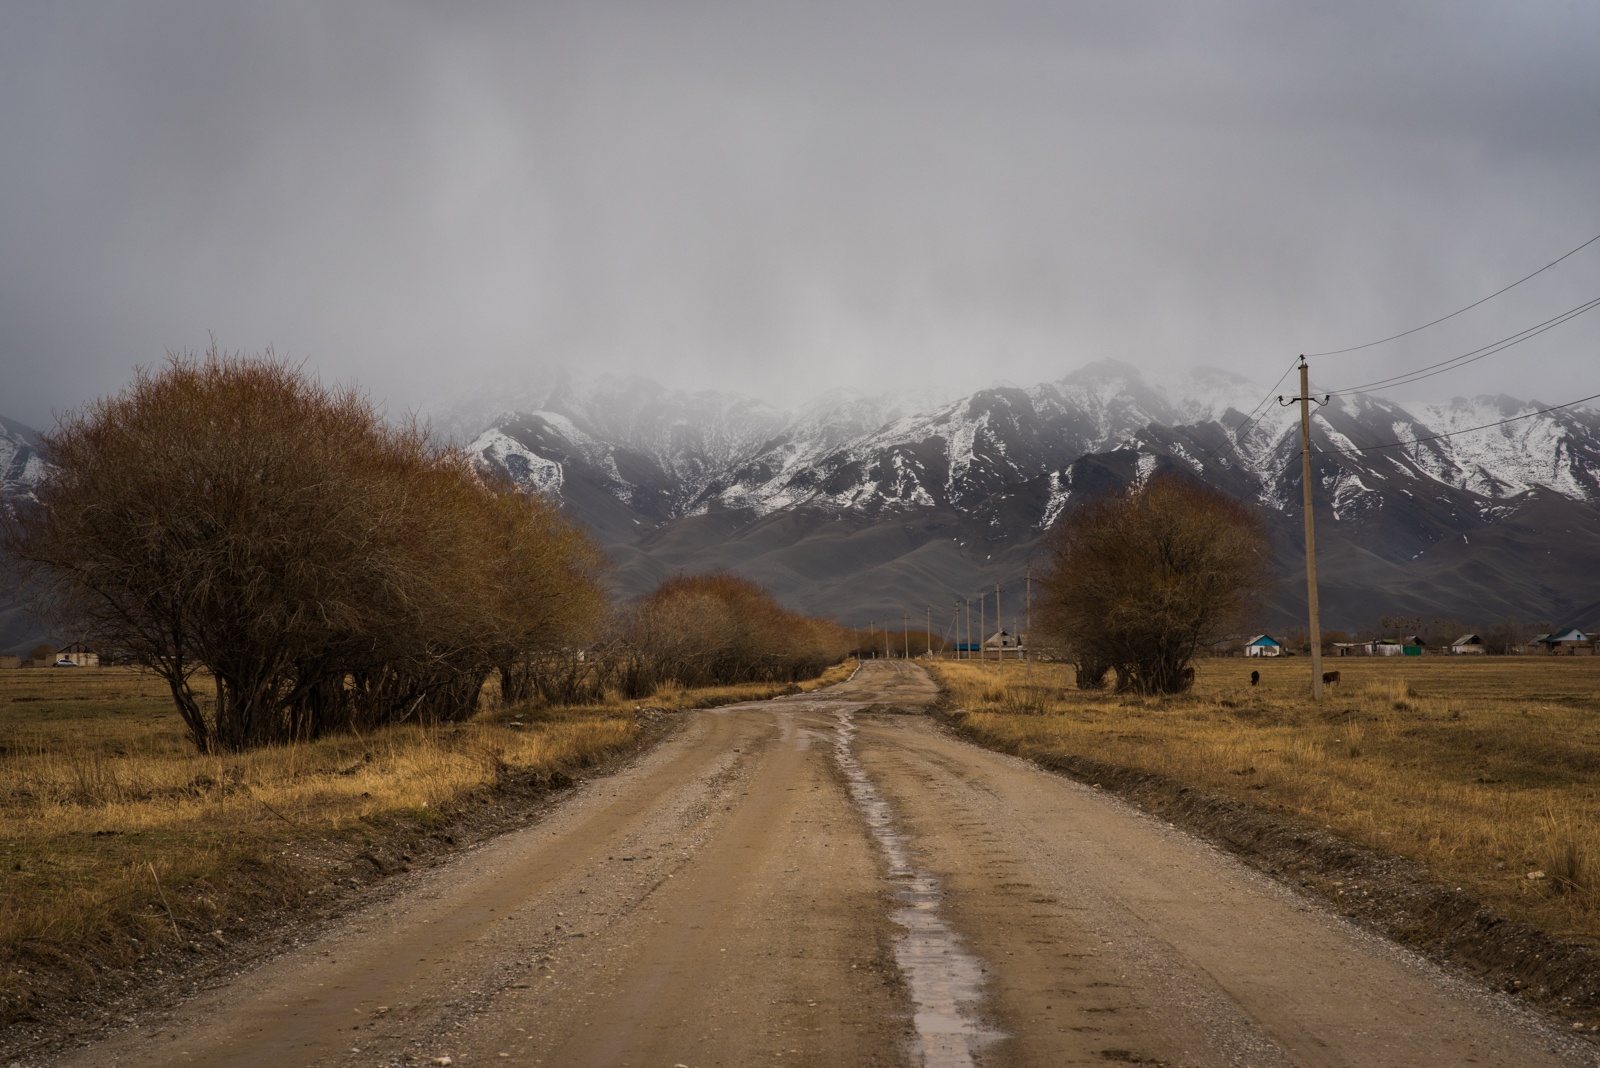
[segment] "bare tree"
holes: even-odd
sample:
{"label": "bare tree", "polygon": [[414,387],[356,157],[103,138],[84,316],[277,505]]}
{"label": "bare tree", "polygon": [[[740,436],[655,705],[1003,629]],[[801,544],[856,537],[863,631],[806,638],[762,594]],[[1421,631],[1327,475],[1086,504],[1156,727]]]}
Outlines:
{"label": "bare tree", "polygon": [[459,719],[474,712],[485,678],[515,650],[546,645],[599,612],[598,553],[548,503],[484,485],[459,450],[435,443],[417,426],[387,426],[361,393],[315,384],[282,360],[224,355],[214,349],[203,357],[174,357],[158,372],[141,371],[124,391],[66,416],[43,443],[53,465],[34,502],[17,509],[0,535],[7,557],[50,610],[92,641],[121,650],[164,677],[195,744],[203,751],[234,750],[400,719]]}
{"label": "bare tree", "polygon": [[1041,580],[1040,626],[1088,672],[1087,684],[1093,685],[1114,669],[1119,690],[1156,694],[1180,692],[1193,684],[1192,660],[1200,647],[1225,637],[1247,622],[1269,584],[1270,546],[1261,521],[1242,504],[1193,480],[1160,474],[1136,489],[1095,499],[1065,518],[1050,537],[1048,570]]}
{"label": "bare tree", "polygon": [[1531,625],[1507,616],[1481,633],[1485,647],[1485,652],[1492,655],[1504,655],[1521,651],[1537,633],[1546,632],[1554,628],[1547,625]]}

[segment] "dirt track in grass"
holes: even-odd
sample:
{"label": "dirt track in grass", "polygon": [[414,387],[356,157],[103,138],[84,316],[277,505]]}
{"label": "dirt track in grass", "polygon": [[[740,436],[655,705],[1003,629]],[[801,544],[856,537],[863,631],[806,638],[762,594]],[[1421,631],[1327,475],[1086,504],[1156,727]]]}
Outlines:
{"label": "dirt track in grass", "polygon": [[1200,842],[1092,788],[954,738],[917,710],[936,698],[935,685],[913,664],[873,662],[840,687],[776,700],[687,713],[684,728],[613,776],[587,782],[544,818],[408,880],[401,892],[221,987],[55,1059],[60,1064],[374,1065],[423,1064],[663,1065],[844,1064],[1494,1065],[1593,1064],[1593,1050],[1502,998],[1450,977]]}

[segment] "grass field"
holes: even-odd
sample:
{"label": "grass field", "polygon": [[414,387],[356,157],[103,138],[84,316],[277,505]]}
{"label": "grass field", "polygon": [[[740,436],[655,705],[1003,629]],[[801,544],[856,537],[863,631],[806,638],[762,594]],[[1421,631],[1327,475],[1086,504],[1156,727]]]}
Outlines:
{"label": "grass field", "polygon": [[[405,843],[449,823],[465,806],[493,796],[496,786],[510,778],[537,780],[589,767],[636,744],[643,729],[633,701],[586,707],[492,709],[470,723],[437,728],[394,727],[363,737],[348,736],[237,755],[206,757],[194,753],[161,680],[133,668],[40,669],[0,671],[0,1025],[36,1011],[43,1002],[82,990],[97,977],[174,946],[210,945],[254,933],[262,918],[329,892],[346,874],[352,851],[387,850],[403,863]],[[770,696],[785,686],[753,685],[715,689],[662,691],[644,705],[678,709]],[[808,689],[848,675],[848,664],[803,687]]]}
{"label": "grass field", "polygon": [[[1035,664],[1030,684],[1022,666],[944,662],[934,666],[970,733],[985,744],[1026,756],[1072,755],[1139,769],[1291,815],[1362,844],[1422,861],[1442,880],[1470,889],[1505,912],[1562,935],[1600,944],[1600,657],[1340,658],[1324,663],[1344,676],[1319,707],[1309,699],[1309,660],[1200,660],[1194,691],[1181,697],[1150,699],[1076,690],[1068,666]],[[1261,671],[1260,686],[1249,686],[1250,671]]]}

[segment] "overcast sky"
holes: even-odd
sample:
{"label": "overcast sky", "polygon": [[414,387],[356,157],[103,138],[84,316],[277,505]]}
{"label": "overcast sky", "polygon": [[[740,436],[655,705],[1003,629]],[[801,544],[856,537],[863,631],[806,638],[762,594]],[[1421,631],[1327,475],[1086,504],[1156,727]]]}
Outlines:
{"label": "overcast sky", "polygon": [[[1495,290],[1600,232],[1600,4],[1574,3],[969,3],[660,3],[105,3],[9,0],[0,9],[0,412],[33,424],[117,386],[172,348],[276,349],[335,381],[357,380],[394,409],[433,405],[500,381],[519,392],[555,370],[643,372],[675,386],[741,389],[782,405],[844,382],[875,390],[908,381],[947,390],[1051,379],[1095,358],[1126,359],[1157,374],[1210,363],[1270,384],[1297,353],[1355,345],[1423,322]],[[1314,362],[1316,379],[1330,389],[1463,352],[1600,295],[1600,242],[1503,298],[1399,344]],[[1500,391],[1555,403],[1600,391],[1600,310],[1502,355],[1400,392],[1403,398]]]}

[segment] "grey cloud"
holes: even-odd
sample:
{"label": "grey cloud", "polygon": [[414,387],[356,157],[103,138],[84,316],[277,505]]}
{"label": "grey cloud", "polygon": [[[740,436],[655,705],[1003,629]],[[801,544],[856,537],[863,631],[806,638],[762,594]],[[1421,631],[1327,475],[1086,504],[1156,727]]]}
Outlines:
{"label": "grey cloud", "polygon": [[[1506,4],[673,4],[9,5],[0,22],[0,411],[33,422],[115,386],[170,347],[274,345],[331,378],[357,379],[396,406],[429,405],[500,379],[521,385],[558,369],[639,371],[679,385],[741,388],[782,402],[836,384],[970,386],[1053,377],[1091,358],[1131,359],[1159,373],[1207,362],[1270,382],[1298,351],[1342,346],[1393,332],[1472,300],[1600,230],[1600,145],[1593,136],[1600,13]],[[1600,251],[1592,250],[1489,307],[1405,344],[1319,363],[1318,378],[1335,387],[1474,347],[1600,293]],[[1600,312],[1466,372],[1429,381],[1443,394],[1489,390],[1560,400],[1600,389]]]}

